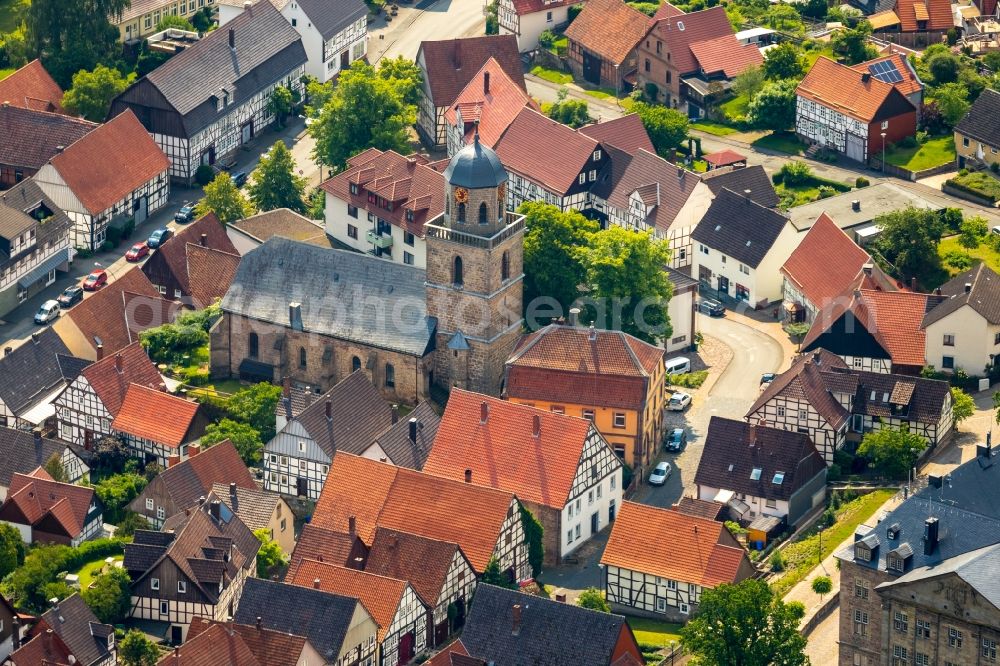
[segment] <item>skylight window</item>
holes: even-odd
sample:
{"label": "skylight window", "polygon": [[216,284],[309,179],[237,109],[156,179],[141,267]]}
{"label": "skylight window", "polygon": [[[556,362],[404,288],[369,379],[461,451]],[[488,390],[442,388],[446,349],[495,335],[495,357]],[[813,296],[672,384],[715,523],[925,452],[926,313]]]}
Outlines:
{"label": "skylight window", "polygon": [[783,482],[785,473],[780,471],[775,473],[773,478],[772,483],[776,485],[781,485]]}
{"label": "skylight window", "polygon": [[762,468],[758,468],[754,467],[752,471],[750,477],[751,480],[756,481],[760,480],[762,472]]}

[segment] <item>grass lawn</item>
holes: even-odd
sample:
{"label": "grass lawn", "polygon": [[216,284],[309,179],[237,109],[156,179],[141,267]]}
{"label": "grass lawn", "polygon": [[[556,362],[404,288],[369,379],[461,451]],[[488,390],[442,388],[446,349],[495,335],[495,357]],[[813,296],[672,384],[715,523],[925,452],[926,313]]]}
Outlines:
{"label": "grass lawn", "polygon": [[810,203],[819,200],[820,196],[819,186],[809,185],[787,186],[783,183],[774,187],[776,192],[782,200],[781,205],[785,209]]}
{"label": "grass lawn", "polygon": [[620,107],[627,112],[631,112],[633,106],[635,102],[631,97],[626,97],[618,101],[620,106]]}
{"label": "grass lawn", "polygon": [[773,132],[758,139],[751,144],[755,149],[766,149],[780,152],[792,155],[802,155],[806,149],[806,145],[801,142],[792,132]]}
{"label": "grass lawn", "polygon": [[6,78],[10,75],[15,71],[13,68],[0,68],[0,81]]}
{"label": "grass lawn", "polygon": [[[938,247],[938,254],[943,258],[951,252],[958,252],[963,254],[967,254],[973,258],[983,261],[991,268],[995,271],[1000,272],[1000,253],[994,250],[985,243],[981,243],[977,249],[970,250],[961,246],[958,242],[958,236],[951,236],[941,240]],[[953,276],[961,271],[945,264],[946,268]]]}
{"label": "grass lawn", "polygon": [[571,83],[573,79],[571,74],[552,69],[545,68],[541,66],[536,66],[531,69],[531,74],[549,82],[562,85],[563,84]]}
{"label": "grass lawn", "polygon": [[[81,591],[87,589],[96,576],[100,574],[105,564],[105,557],[100,559],[86,564],[82,568],[75,572],[79,577],[79,582]],[[123,561],[123,555],[113,556],[116,561]]]}
{"label": "grass lawn", "polygon": [[668,647],[672,641],[680,642],[680,632],[682,625],[663,622],[646,618],[628,617],[627,622],[632,629],[638,643],[643,644],[657,645],[663,647]]}
{"label": "grass lawn", "polygon": [[716,136],[725,136],[736,133],[740,131],[732,127],[719,123],[708,120],[700,120],[690,124],[690,128],[697,130]]}
{"label": "grass lawn", "polygon": [[561,36],[554,41],[553,45],[553,49],[558,53],[565,53],[568,48],[568,38],[564,36]]}
{"label": "grass lawn", "polygon": [[247,388],[236,379],[229,379],[211,383],[188,390],[188,396],[196,400],[200,397],[213,396],[216,392],[230,394],[236,393]]}
{"label": "grass lawn", "polygon": [[927,169],[947,163],[955,163],[956,155],[953,135],[931,138],[924,144],[909,148],[896,146],[886,152],[886,162],[893,165],[915,171]]}
{"label": "grass lawn", "polygon": [[830,59],[836,60],[836,57],[828,44],[822,48],[815,48],[805,52],[806,58],[808,63],[807,72],[811,67],[822,55]]}
{"label": "grass lawn", "polygon": [[816,527],[805,532],[793,543],[781,551],[785,561],[785,573],[777,580],[770,585],[778,596],[784,596],[791,588],[804,579],[820,560],[827,557],[840,547],[841,543],[853,534],[857,526],[868,521],[885,501],[895,494],[895,490],[876,490],[841,506],[836,512],[837,518],[833,526],[822,531],[822,552],[820,552],[820,535]]}
{"label": "grass lawn", "polygon": [[734,120],[747,114],[748,107],[750,100],[746,95],[739,95],[721,104],[720,108],[728,119]]}
{"label": "grass lawn", "polygon": [[592,97],[599,99],[614,99],[616,96],[603,90],[584,90],[585,94]]}
{"label": "grass lawn", "polygon": [[953,181],[987,197],[991,196],[1000,201],[1000,180],[993,176],[985,172],[971,172],[964,176],[958,175],[951,179]]}

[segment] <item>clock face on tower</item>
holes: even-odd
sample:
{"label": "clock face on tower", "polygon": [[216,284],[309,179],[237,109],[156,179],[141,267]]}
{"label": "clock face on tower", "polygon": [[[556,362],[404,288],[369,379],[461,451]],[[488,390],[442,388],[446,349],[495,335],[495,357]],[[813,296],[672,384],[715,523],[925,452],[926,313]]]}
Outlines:
{"label": "clock face on tower", "polygon": [[454,192],[455,200],[459,203],[467,203],[469,199],[469,193],[467,189],[463,188],[456,188]]}

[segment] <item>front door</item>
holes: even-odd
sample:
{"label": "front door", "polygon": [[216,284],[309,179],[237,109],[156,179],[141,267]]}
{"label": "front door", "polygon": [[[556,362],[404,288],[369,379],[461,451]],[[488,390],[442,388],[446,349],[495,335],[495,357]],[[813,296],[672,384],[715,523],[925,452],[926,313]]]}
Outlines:
{"label": "front door", "polygon": [[456,608],[454,620],[454,624],[452,628],[453,632],[464,626],[464,620],[466,612],[466,606],[464,597],[455,601],[455,608]]}
{"label": "front door", "polygon": [[616,509],[614,500],[611,500],[609,507],[609,522],[613,522],[615,519],[615,511]]}
{"label": "front door", "polygon": [[344,50],[340,55],[340,70],[344,70],[348,68],[350,63],[349,58],[349,50]]}
{"label": "front door", "polygon": [[596,512],[591,515],[591,535],[596,534],[599,530],[599,513]]}
{"label": "front door", "polygon": [[241,127],[241,143],[244,144],[249,143],[252,139],[254,135],[254,129],[252,120],[250,120]]}
{"label": "front door", "polygon": [[148,200],[147,196],[143,195],[133,201],[133,218],[136,225],[138,225],[145,221],[148,215]]}
{"label": "front door", "polygon": [[600,85],[601,81],[601,58],[584,50],[583,57],[583,76],[584,80],[595,85]]}
{"label": "front door", "polygon": [[718,290],[720,293],[724,293],[728,295],[729,291],[729,278],[722,276],[718,276]]}
{"label": "front door", "polygon": [[297,477],[297,496],[308,496],[308,479],[305,477]]}
{"label": "front door", "polygon": [[85,450],[91,450],[94,442],[94,433],[89,430],[84,430],[84,446]]}
{"label": "front door", "polygon": [[413,632],[408,632],[400,638],[399,645],[399,664],[406,664],[411,660],[414,654],[414,636]]}
{"label": "front door", "polygon": [[174,645],[180,645],[182,642],[182,626],[172,625],[170,633],[170,643]]}
{"label": "front door", "polygon": [[860,162],[864,162],[864,145],[865,141],[863,137],[850,133],[846,133],[846,156],[850,159]]}

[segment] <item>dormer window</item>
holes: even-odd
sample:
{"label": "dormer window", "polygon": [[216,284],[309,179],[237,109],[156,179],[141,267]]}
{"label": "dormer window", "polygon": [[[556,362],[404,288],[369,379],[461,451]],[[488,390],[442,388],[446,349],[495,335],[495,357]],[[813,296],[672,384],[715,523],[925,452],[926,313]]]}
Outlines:
{"label": "dormer window", "polygon": [[350,193],[353,195],[357,195],[359,192],[359,185],[355,183],[351,183],[350,186]]}
{"label": "dormer window", "polygon": [[413,222],[414,218],[414,211],[411,209],[406,209],[406,212],[405,217],[407,222]]}
{"label": "dormer window", "polygon": [[855,555],[856,559],[863,561],[871,561],[871,549],[865,544],[860,542],[855,545]]}
{"label": "dormer window", "polygon": [[781,485],[784,479],[785,473],[780,471],[775,473],[772,482],[775,485]]}
{"label": "dormer window", "polygon": [[894,555],[890,555],[887,559],[887,568],[893,571],[902,572],[904,567],[904,561],[899,557]]}

